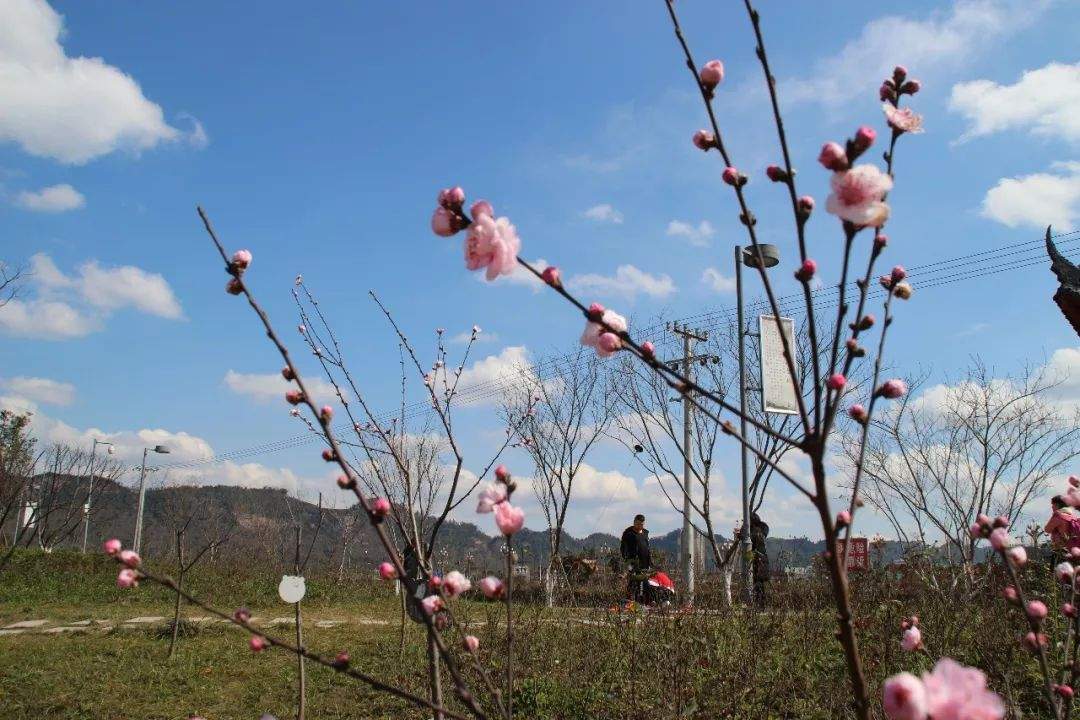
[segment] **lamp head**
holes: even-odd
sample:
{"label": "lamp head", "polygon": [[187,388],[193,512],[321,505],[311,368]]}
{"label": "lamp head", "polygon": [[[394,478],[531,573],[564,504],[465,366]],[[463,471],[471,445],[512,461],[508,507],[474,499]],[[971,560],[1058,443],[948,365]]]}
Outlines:
{"label": "lamp head", "polygon": [[776,266],[780,261],[780,256],[778,247],[771,244],[759,244],[756,249],[752,247],[743,248],[742,255],[742,260],[743,264],[749,267],[757,267],[758,259],[758,252],[760,252],[765,268],[770,268]]}

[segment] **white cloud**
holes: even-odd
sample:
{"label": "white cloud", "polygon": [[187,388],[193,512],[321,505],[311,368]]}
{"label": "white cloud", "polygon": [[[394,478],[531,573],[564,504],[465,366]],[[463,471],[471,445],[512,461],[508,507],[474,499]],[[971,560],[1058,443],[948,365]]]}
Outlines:
{"label": "white cloud", "polygon": [[37,403],[57,405],[69,405],[74,401],[75,393],[75,387],[71,384],[45,378],[18,376],[0,380],[0,385],[15,395]]}
{"label": "white cloud", "polygon": [[601,471],[590,465],[582,463],[574,479],[573,494],[574,499],[583,500],[624,501],[638,499],[640,495],[634,479],[617,471]]}
{"label": "white cloud", "polygon": [[14,198],[14,203],[21,208],[37,212],[58,213],[79,209],[85,206],[85,197],[69,184],[60,184],[44,188],[36,192],[22,191]]}
{"label": "white cloud", "polygon": [[164,121],[161,107],[147,99],[135,79],[98,57],[69,57],[59,42],[64,32],[62,17],[43,0],[7,0],[0,4],[0,141],[16,142],[29,154],[71,164],[82,164],[120,149],[136,153],[181,137],[181,133]]}
{"label": "white cloud", "polygon": [[[496,403],[501,399],[501,394],[489,392],[493,385],[497,388],[501,386],[518,385],[523,372],[532,377],[532,367],[528,351],[524,346],[507,346],[498,355],[490,355],[473,363],[462,371],[457,387],[460,403],[467,405],[476,405]],[[441,379],[436,381],[441,385]]]}
{"label": "white cloud", "polygon": [[1011,85],[1002,85],[986,79],[960,83],[952,87],[949,108],[964,115],[970,125],[961,137],[961,141],[1005,131],[1026,129],[1033,135],[1080,143],[1080,63],[1070,65],[1051,63],[1042,68],[1024,72],[1019,81]]}
{"label": "white cloud", "polygon": [[656,298],[663,299],[674,293],[676,288],[670,276],[663,274],[655,276],[645,272],[632,265],[621,265],[616,270],[614,277],[591,273],[573,276],[566,282],[567,286],[577,291],[602,296],[617,296],[632,300],[640,293]]}
{"label": "white cloud", "polygon": [[622,213],[609,204],[599,204],[588,209],[583,212],[583,216],[587,219],[602,223],[622,224],[624,219]]}
{"label": "white cloud", "polygon": [[1046,373],[1048,378],[1057,383],[1050,393],[1056,402],[1067,407],[1080,407],[1080,346],[1071,348],[1062,348],[1055,351],[1043,369]]}
{"label": "white cloud", "polygon": [[191,130],[187,133],[186,138],[189,145],[199,150],[204,149],[209,145],[210,139],[202,123],[196,118],[188,113],[179,113],[177,118],[191,122]]}
{"label": "white cloud", "polygon": [[955,0],[947,10],[936,10],[922,20],[894,15],[877,18],[866,24],[857,38],[849,41],[836,54],[815,62],[808,76],[783,82],[780,95],[787,102],[810,101],[834,106],[872,93],[898,62],[902,62],[917,76],[926,76],[932,73],[941,74],[960,67],[981,53],[1000,46],[1001,40],[1034,23],[1053,0]]}
{"label": "white cloud", "polygon": [[677,220],[671,220],[668,225],[666,232],[666,236],[683,238],[693,246],[698,247],[706,247],[710,245],[710,240],[716,233],[715,228],[706,220],[702,220],[696,227],[690,223]]}
{"label": "white cloud", "polygon": [[982,205],[982,215],[1010,227],[1025,225],[1041,229],[1051,224],[1056,230],[1073,230],[1080,212],[1080,162],[1055,163],[1051,168],[1058,173],[1039,173],[1011,178],[1003,178],[986,193]]}
{"label": "white cloud", "polygon": [[587,154],[582,155],[562,157],[562,161],[566,167],[600,174],[604,174],[614,172],[622,168],[624,163],[620,158],[600,158]]}
{"label": "white cloud", "polygon": [[159,274],[149,272],[133,266],[106,268],[93,261],[84,262],[73,276],[60,270],[48,255],[40,253],[30,257],[29,287],[34,297],[13,300],[0,309],[0,329],[10,335],[48,339],[60,339],[85,336],[102,328],[104,319],[115,311],[130,307],[144,313],[169,319],[183,319],[183,313],[180,304],[166,280]]}
{"label": "white cloud", "polygon": [[[229,369],[223,379],[224,384],[234,393],[246,396],[260,403],[281,402],[287,390],[296,388],[295,383],[286,381],[280,373],[254,374],[239,373]],[[337,400],[336,392],[330,382],[321,378],[305,376],[303,380],[308,392],[312,394],[314,401],[318,404]]]}
{"label": "white cloud", "polygon": [[713,291],[717,293],[726,293],[735,292],[736,288],[736,282],[734,278],[723,275],[717,268],[709,267],[704,270],[701,278],[701,282],[707,285]]}

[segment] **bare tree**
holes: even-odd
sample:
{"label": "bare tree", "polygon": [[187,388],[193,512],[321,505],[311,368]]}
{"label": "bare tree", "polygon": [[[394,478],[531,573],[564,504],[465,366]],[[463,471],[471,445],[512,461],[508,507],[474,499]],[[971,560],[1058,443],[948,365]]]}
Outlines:
{"label": "bare tree", "polygon": [[23,268],[14,268],[0,260],[0,308],[1,308],[17,297],[22,286],[25,275]]}
{"label": "bare tree", "polygon": [[509,392],[503,403],[503,413],[512,434],[520,435],[520,447],[530,455],[534,465],[533,487],[548,528],[548,563],[545,591],[548,606],[554,605],[557,580],[565,579],[560,556],[563,530],[576,479],[581,471],[587,456],[599,439],[607,433],[615,412],[614,396],[608,390],[607,373],[593,352],[580,349],[570,356],[559,356],[539,364],[548,369],[548,378],[542,378],[530,367],[519,368],[515,390]]}
{"label": "bare tree", "polygon": [[[1018,374],[997,378],[977,357],[958,382],[926,388],[926,375],[909,381],[913,388],[925,387],[921,395],[910,394],[871,423],[863,468],[864,484],[862,499],[886,517],[903,543],[923,547],[942,537],[965,565],[973,562],[976,540],[967,532],[979,514],[1003,515],[1014,524],[1031,501],[1045,492],[1051,482],[1080,452],[1080,412],[1054,403],[1053,392],[1063,379],[1049,375],[1046,370],[1026,368]],[[842,445],[848,463],[857,461],[860,445],[850,438]]]}

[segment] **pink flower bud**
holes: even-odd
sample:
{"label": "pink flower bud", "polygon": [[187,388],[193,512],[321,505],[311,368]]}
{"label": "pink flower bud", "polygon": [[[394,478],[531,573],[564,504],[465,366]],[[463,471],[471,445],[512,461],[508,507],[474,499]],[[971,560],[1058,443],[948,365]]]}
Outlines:
{"label": "pink flower bud", "polygon": [[704,65],[699,74],[699,78],[702,85],[708,90],[712,90],[722,82],[724,77],[724,67],[722,62],[718,60],[711,60]]}
{"label": "pink flower bud", "polygon": [[232,257],[232,266],[236,269],[241,271],[247,269],[252,261],[253,257],[251,251],[244,249],[235,252]]}
{"label": "pink flower bud", "polygon": [[1062,697],[1067,699],[1071,699],[1074,695],[1074,691],[1072,687],[1068,685],[1062,684],[1054,684],[1054,691]]}
{"label": "pink flower bud", "polygon": [[524,522],[524,513],[522,509],[513,506],[508,502],[503,502],[495,506],[494,511],[496,524],[503,535],[510,536],[522,529]]}
{"label": "pink flower bud", "polygon": [[854,328],[862,331],[870,329],[874,325],[876,320],[874,314],[866,314],[856,323]]}
{"label": "pink flower bud", "polygon": [[1007,517],[1003,515],[999,515],[993,519],[992,524],[994,528],[1002,527],[1003,528],[1008,528],[1010,524]]}
{"label": "pink flower bud", "polygon": [[474,219],[479,215],[486,215],[490,217],[494,217],[494,212],[493,207],[487,200],[480,200],[473,204],[470,209],[470,213]]}
{"label": "pink flower bud", "polygon": [[795,278],[803,282],[807,282],[811,280],[817,271],[817,264],[813,259],[807,258],[795,273]]}
{"label": "pink flower bud", "polygon": [[226,286],[226,292],[231,295],[240,295],[243,291],[243,286],[239,279],[234,277],[228,280]]}
{"label": "pink flower bud", "polygon": [[138,577],[135,571],[130,568],[125,567],[119,571],[116,583],[119,588],[126,589],[134,587],[138,585]]}
{"label": "pink flower bud", "polygon": [[282,377],[287,381],[291,381],[295,379],[295,375],[293,371],[289,366],[284,366],[281,371]]}
{"label": "pink flower bud", "polygon": [[867,412],[863,405],[859,404],[853,404],[848,410],[849,417],[859,423],[865,423],[868,416]]}
{"label": "pink flower bud", "polygon": [[320,419],[324,424],[328,424],[331,420],[333,416],[333,408],[327,405],[322,407],[320,411]]}
{"label": "pink flower bud", "polygon": [[821,165],[830,170],[837,172],[846,170],[848,166],[848,162],[846,153],[842,147],[836,142],[828,142],[823,145],[818,160]]}
{"label": "pink flower bud", "polygon": [[1054,571],[1055,577],[1061,582],[1067,583],[1075,576],[1075,567],[1070,563],[1066,561],[1060,563],[1055,566]]}
{"label": "pink flower bud", "polygon": [[1027,556],[1026,549],[1022,546],[1018,545],[1007,550],[1006,554],[1018,568],[1025,565],[1027,561]]}
{"label": "pink flower bud", "polygon": [[430,617],[444,608],[444,603],[442,599],[439,595],[429,595],[422,600],[421,604],[424,611]]}
{"label": "pink flower bud", "polygon": [[841,390],[846,384],[846,379],[844,375],[840,373],[835,373],[828,378],[826,383],[828,388],[834,391]]}
{"label": "pink flower bud", "polygon": [[715,138],[713,134],[703,129],[702,129],[695,132],[692,138],[693,145],[702,151],[706,151],[715,146]]}
{"label": "pink flower bud", "polygon": [[444,208],[451,209],[460,208],[463,204],[465,200],[465,191],[460,187],[457,186],[444,189],[439,192],[437,199],[439,205]]}
{"label": "pink flower bud", "polygon": [[875,235],[874,242],[875,248],[879,251],[885,248],[888,244],[888,238],[887,234],[883,233],[878,233]]}
{"label": "pink flower bud", "polygon": [[921,85],[920,81],[916,79],[912,79],[903,83],[899,90],[899,94],[908,94],[913,95],[919,92]]}
{"label": "pink flower bud", "polygon": [[336,458],[335,454],[332,449],[327,448],[322,451],[321,456],[324,461],[329,462],[334,462]]}
{"label": "pink flower bud", "polygon": [[886,81],[879,87],[879,97],[884,102],[891,101],[896,98],[896,93],[894,85],[890,81]]}
{"label": "pink flower bud", "polygon": [[838,513],[836,519],[836,523],[837,528],[841,528],[850,525],[851,521],[851,513],[847,510],[843,510]]}
{"label": "pink flower bud", "polygon": [[1030,619],[1037,620],[1043,620],[1047,615],[1047,607],[1042,601],[1036,600],[1027,602],[1026,613]]}
{"label": "pink flower bud", "polygon": [[1012,604],[1017,604],[1019,601],[1019,597],[1017,589],[1014,586],[1010,585],[1004,588],[1002,594],[1006,601]]}
{"label": "pink flower bud", "polygon": [[872,145],[876,138],[876,131],[872,128],[868,126],[861,126],[857,131],[854,140],[855,146],[860,150],[865,150]]}
{"label": "pink flower bud", "polygon": [[1076,559],[1080,559],[1080,547],[1074,547],[1069,549],[1069,554],[1071,558]]}
{"label": "pink flower bud", "polygon": [[559,269],[554,266],[549,266],[542,271],[542,280],[548,285],[552,287],[561,287],[561,275]]}
{"label": "pink flower bud", "polygon": [[500,483],[506,484],[509,480],[511,476],[510,472],[506,466],[501,464],[495,468],[495,473],[496,478]]}
{"label": "pink flower bud", "polygon": [[451,598],[456,597],[468,591],[471,587],[471,582],[463,574],[455,570],[448,573],[443,580],[443,586],[445,594]]}
{"label": "pink flower bud", "polygon": [[884,382],[881,386],[879,391],[882,396],[888,399],[897,399],[904,396],[907,392],[907,385],[902,379],[891,379]]}
{"label": "pink flower bud", "polygon": [[589,307],[587,312],[589,319],[594,322],[600,322],[605,310],[604,306],[599,303],[594,302]]}
{"label": "pink flower bud", "polygon": [[648,358],[651,358],[655,356],[655,347],[651,341],[645,341],[641,346],[641,350],[644,356]]}
{"label": "pink flower bud", "polygon": [[734,186],[740,184],[739,179],[739,172],[735,167],[729,166],[724,169],[722,174],[722,178],[725,183]]}
{"label": "pink flower bud", "polygon": [[378,567],[379,576],[384,580],[394,580],[397,576],[397,572],[393,564],[389,562],[382,562]]}
{"label": "pink flower bud", "polygon": [[1048,637],[1043,633],[1028,632],[1023,638],[1022,643],[1029,651],[1033,652],[1037,651],[1040,646],[1045,647],[1048,643]]}
{"label": "pink flower bud", "polygon": [[383,497],[380,497],[371,502],[371,514],[377,518],[385,518],[390,512],[392,508],[389,500]]}
{"label": "pink flower bud", "polygon": [[897,265],[892,269],[891,274],[891,280],[893,283],[897,283],[905,279],[907,275],[905,268],[901,266]]}
{"label": "pink flower bud", "polygon": [[904,651],[911,652],[919,650],[922,646],[922,641],[921,630],[916,626],[911,626],[903,631],[901,642],[901,646]]}
{"label": "pink flower bud", "polygon": [[1061,611],[1064,616],[1071,618],[1075,618],[1077,614],[1077,610],[1075,606],[1070,603],[1066,602],[1061,607]]}
{"label": "pink flower bud", "polygon": [[351,658],[348,652],[343,650],[337,653],[334,660],[334,664],[336,667],[343,668],[349,665]]}
{"label": "pink flower bud", "polygon": [[985,514],[981,513],[976,516],[976,522],[981,525],[988,526],[992,524],[991,518]]}
{"label": "pink flower bud", "polygon": [[251,614],[249,610],[245,607],[241,607],[234,611],[233,618],[239,622],[244,623],[249,622],[251,618]]}
{"label": "pink flower bud", "polygon": [[777,165],[769,165],[766,169],[766,174],[769,179],[774,182],[782,182],[788,180],[788,173]]}
{"label": "pink flower bud", "polygon": [[1068,484],[1074,488],[1080,488],[1080,478],[1074,475],[1070,475],[1068,479]]}
{"label": "pink flower bud", "polygon": [[264,651],[269,646],[264,636],[254,635],[249,639],[249,646],[252,652],[258,653]]}
{"label": "pink flower bud", "polygon": [[478,584],[483,595],[489,599],[496,599],[501,598],[504,592],[504,585],[501,580],[493,576],[488,576],[480,580]]}
{"label": "pink flower bud", "polygon": [[982,537],[983,533],[983,527],[977,523],[972,525],[969,529],[969,535],[973,538],[977,538]]}
{"label": "pink flower bud", "polygon": [[899,84],[903,82],[907,76],[908,72],[905,66],[897,65],[894,69],[892,79],[894,83]]}
{"label": "pink flower bud", "polygon": [[466,635],[463,639],[463,646],[469,653],[476,653],[479,647],[480,643],[479,639],[472,635]]}
{"label": "pink flower bud", "polygon": [[105,541],[103,544],[103,549],[104,553],[110,556],[116,556],[122,549],[122,542],[118,539],[114,538]]}
{"label": "pink flower bud", "polygon": [[338,476],[337,481],[337,485],[343,490],[353,490],[356,486],[356,480],[346,475],[343,474]]}
{"label": "pink flower bud", "polygon": [[622,345],[621,341],[618,335],[608,332],[603,332],[599,338],[599,348],[606,353],[613,353],[620,349]]}
{"label": "pink flower bud", "polygon": [[898,298],[902,300],[909,300],[913,294],[913,289],[909,282],[899,282],[893,288],[893,294]]}
{"label": "pink flower bud", "polygon": [[441,237],[451,237],[461,230],[461,223],[458,217],[452,212],[444,207],[437,207],[432,215],[431,224],[432,231],[437,235]]}
{"label": "pink flower bud", "polygon": [[122,550],[118,556],[121,563],[129,568],[137,568],[141,563],[141,559],[138,554],[131,550]]}
{"label": "pink flower bud", "polygon": [[992,530],[989,536],[990,543],[994,550],[1003,551],[1010,545],[1011,540],[1007,532],[1003,527]]}
{"label": "pink flower bud", "polygon": [[293,389],[295,390],[290,390],[285,393],[285,398],[288,403],[292,405],[298,405],[303,401],[304,397],[303,392]]}

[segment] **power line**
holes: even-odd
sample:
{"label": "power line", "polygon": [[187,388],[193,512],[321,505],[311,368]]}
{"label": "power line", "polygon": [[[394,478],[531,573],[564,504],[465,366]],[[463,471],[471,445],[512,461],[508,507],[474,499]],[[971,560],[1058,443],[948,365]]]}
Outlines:
{"label": "power line", "polygon": [[[1041,238],[908,267],[909,278],[916,279],[916,290],[923,290],[1011,271],[1046,265],[1047,260],[1042,247],[1045,240]],[[161,469],[190,469],[284,451],[319,441],[321,436],[310,432],[279,440],[225,452],[212,457],[160,466]],[[463,405],[479,403],[497,397],[516,385],[517,375],[512,373],[467,388],[454,396]],[[708,331],[731,324],[736,309],[728,306],[680,318],[679,323],[692,322]],[[418,401],[376,416],[378,422],[383,425],[395,418],[407,421],[432,413],[430,401]],[[533,366],[533,372],[542,382],[556,377],[560,365],[573,361],[581,351],[575,351],[548,358]],[[811,292],[815,310],[837,307],[839,299],[839,285],[817,288]],[[660,348],[673,342],[661,323],[640,329],[636,335],[640,341],[651,340]],[[1059,248],[1068,249],[1080,242],[1080,230],[1053,235]],[[802,306],[803,293],[799,291],[775,298],[781,310],[800,310],[790,306],[796,301]],[[772,310],[769,301],[763,298],[747,305],[747,315]],[[879,299],[885,295],[879,289],[868,292],[868,300]],[[353,429],[348,424],[332,428],[337,434]],[[848,289],[857,287],[852,281]]]}

